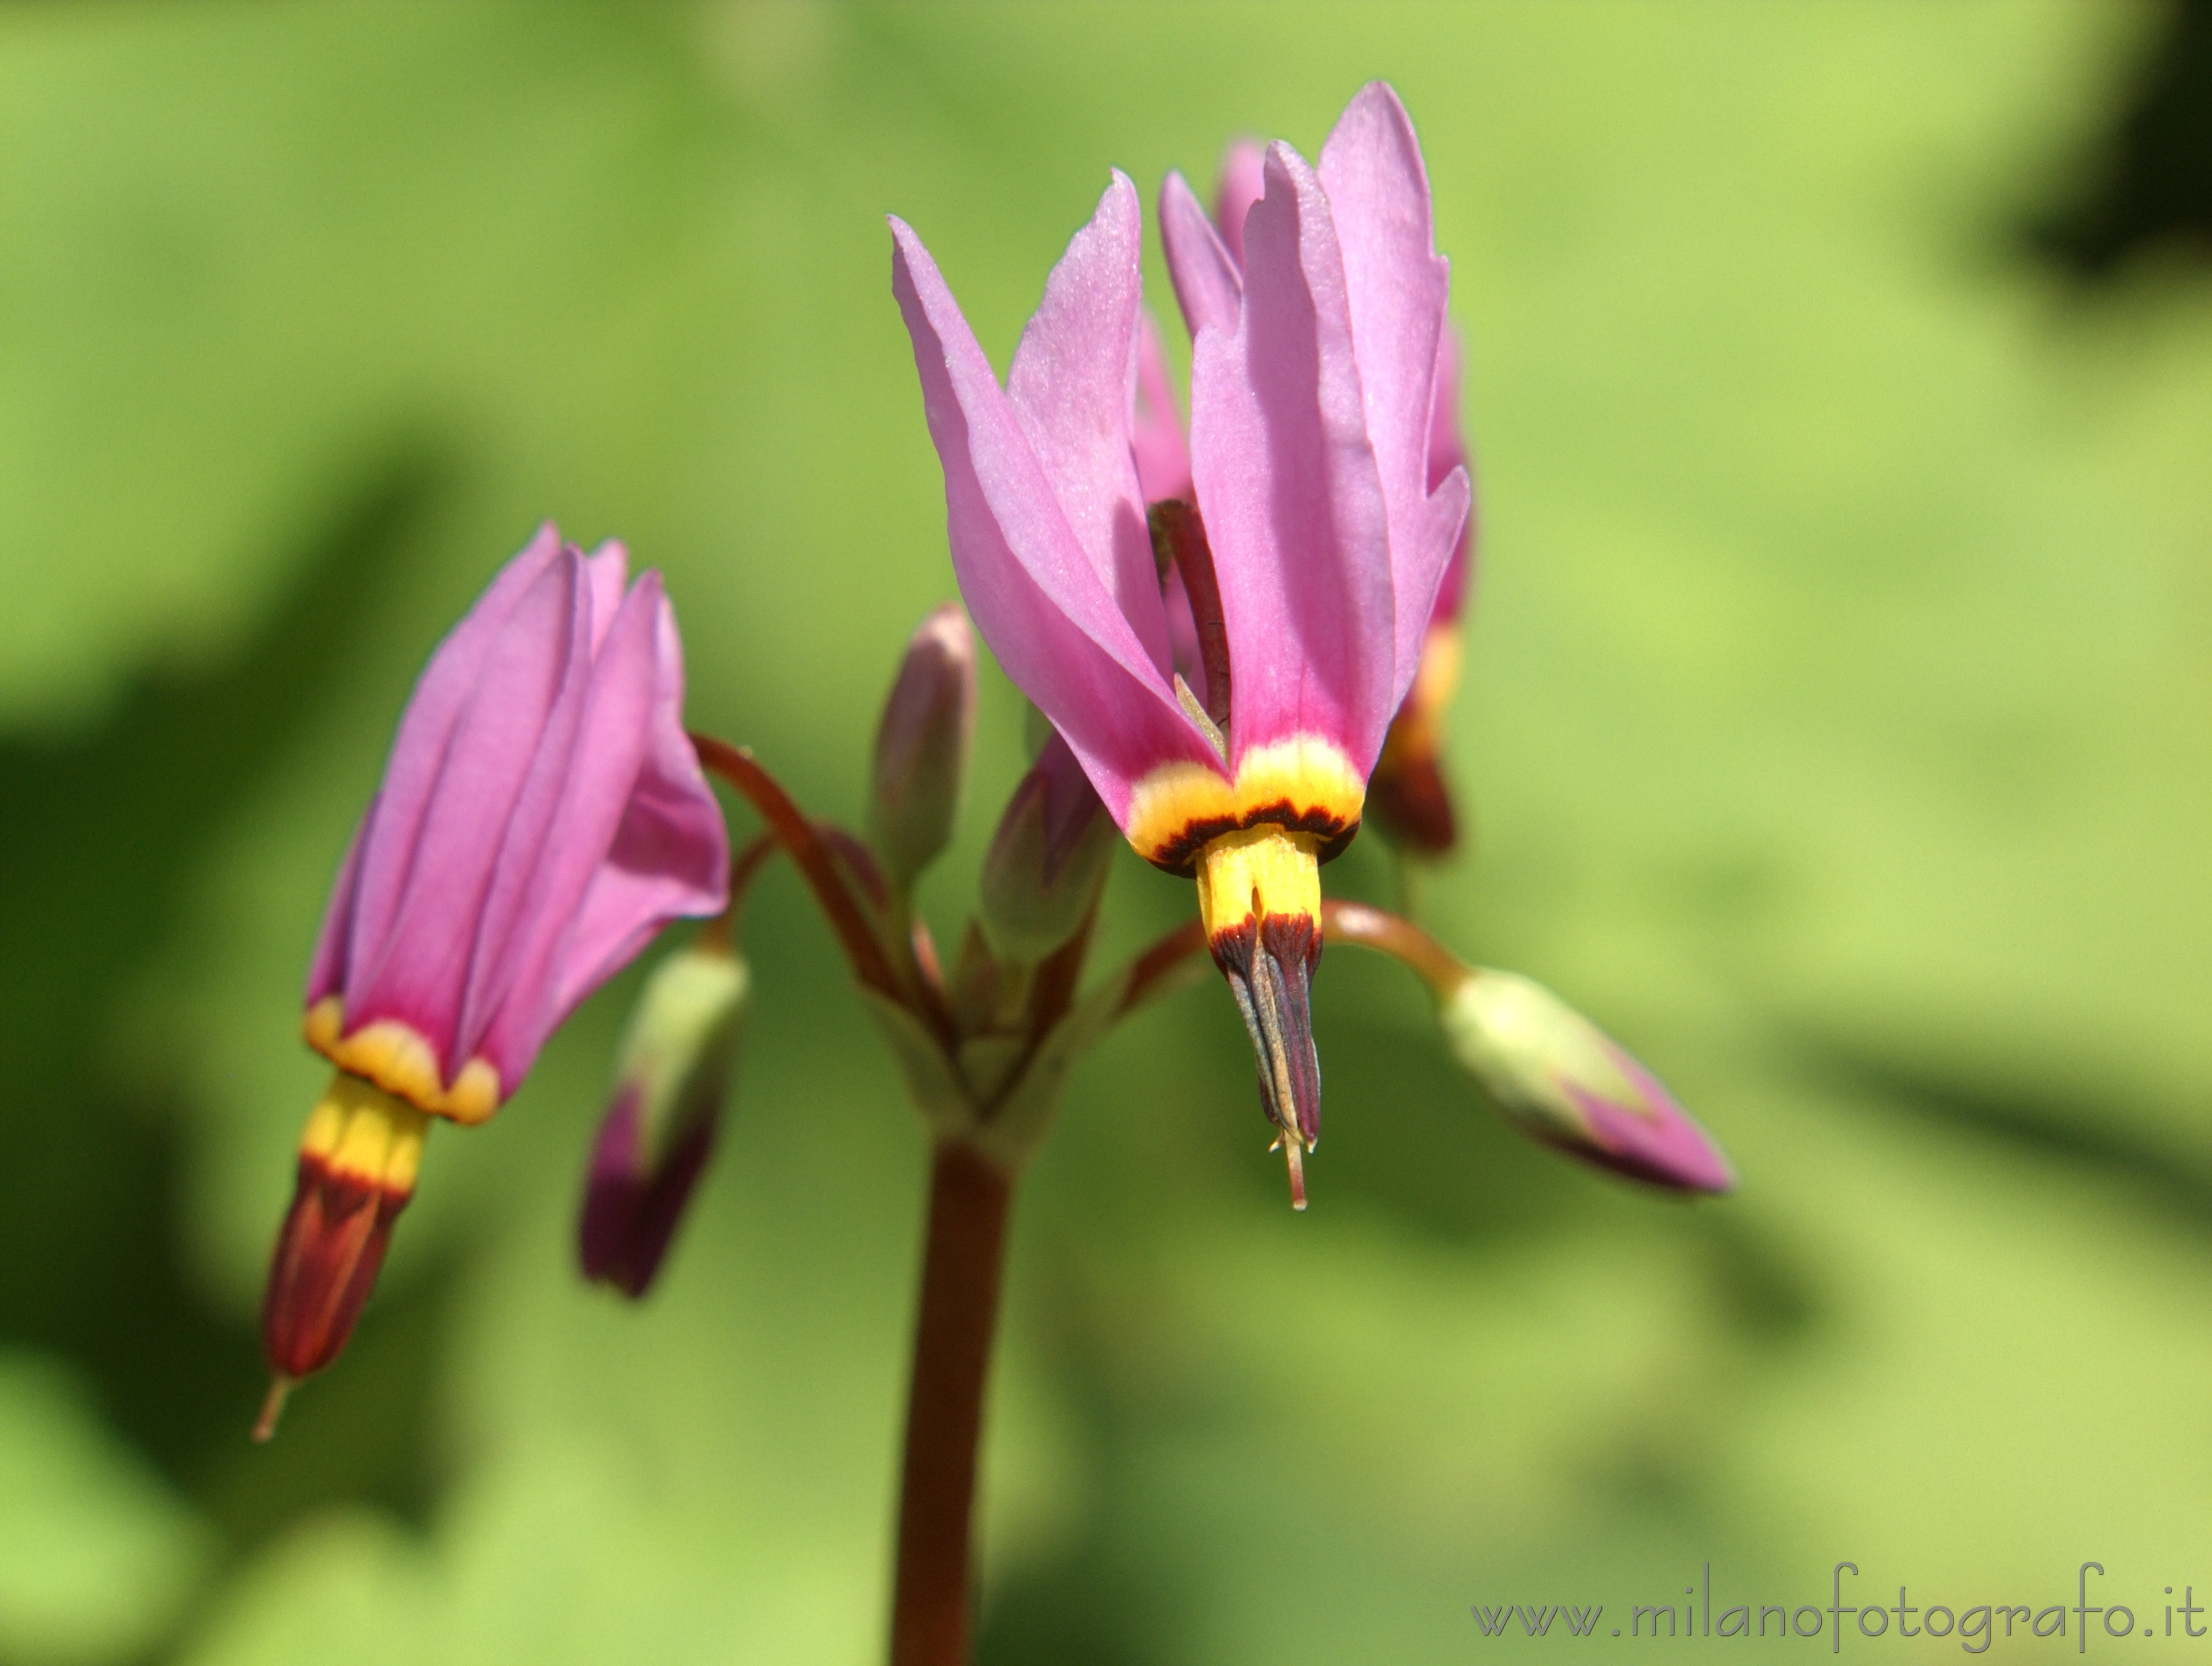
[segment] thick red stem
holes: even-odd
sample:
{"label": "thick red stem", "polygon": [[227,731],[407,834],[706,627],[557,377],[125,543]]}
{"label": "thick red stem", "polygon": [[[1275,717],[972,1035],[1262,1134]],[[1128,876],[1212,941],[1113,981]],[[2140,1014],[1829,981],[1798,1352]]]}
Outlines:
{"label": "thick red stem", "polygon": [[970,1643],[971,1524],[979,1440],[1012,1191],[1012,1179],[965,1145],[947,1140],[934,1153],[906,1433],[890,1648],[890,1666],[966,1666]]}

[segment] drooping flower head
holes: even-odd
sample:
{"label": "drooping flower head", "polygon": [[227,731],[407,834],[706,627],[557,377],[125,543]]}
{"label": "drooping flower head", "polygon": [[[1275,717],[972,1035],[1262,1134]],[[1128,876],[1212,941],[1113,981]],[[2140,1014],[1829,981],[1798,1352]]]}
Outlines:
{"label": "drooping flower head", "polygon": [[335,885],[307,981],[305,1037],[339,1072],[303,1137],[297,1195],[279,1242],[264,1313],[264,1346],[281,1381],[320,1368],[342,1347],[381,1256],[392,1220],[410,1195],[427,1117],[478,1123],[513,1094],[557,1025],[672,917],[713,914],[723,905],[728,859],[725,826],[682,726],[683,662],[673,614],[654,572],[628,585],[624,550],[611,543],[586,557],[548,526],[507,566],[430,659],[402,718],[387,766]]}
{"label": "drooping flower head", "polygon": [[[1263,1099],[1292,1159],[1318,1135],[1318,1071],[1307,1012],[1308,982],[1320,951],[1318,864],[1342,848],[1359,825],[1369,773],[1414,674],[1436,595],[1468,505],[1464,470],[1431,489],[1426,465],[1448,270],[1433,249],[1427,181],[1410,123],[1391,89],[1376,82],[1356,96],[1312,167],[1284,143],[1269,147],[1236,259],[1179,176],[1168,179],[1160,210],[1170,269],[1194,344],[1189,449],[1192,499],[1181,514],[1148,515],[1132,432],[1140,344],[1139,216],[1134,187],[1120,173],[1053,272],[1002,389],[932,259],[910,229],[895,219],[894,288],[912,335],[930,428],[945,471],[949,538],[964,599],[1001,664],[1063,735],[1131,845],[1156,866],[1197,878],[1201,916],[1259,1053]],[[1159,562],[1172,562],[1193,612],[1205,687],[1177,673]]]}

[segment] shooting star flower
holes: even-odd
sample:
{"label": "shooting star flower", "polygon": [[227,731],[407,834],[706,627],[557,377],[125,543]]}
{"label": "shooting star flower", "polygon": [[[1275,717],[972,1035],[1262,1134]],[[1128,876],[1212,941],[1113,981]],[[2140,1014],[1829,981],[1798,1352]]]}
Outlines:
{"label": "shooting star flower", "polygon": [[[1375,82],[1353,99],[1313,167],[1285,143],[1269,147],[1236,260],[1179,176],[1169,177],[1161,208],[1169,263],[1194,343],[1189,457],[1194,501],[1148,516],[1131,433],[1140,331],[1139,214],[1134,186],[1119,173],[1050,277],[1002,388],[926,248],[895,218],[894,289],[912,336],[929,425],[945,472],[949,538],[963,597],[1000,664],[1064,737],[1130,844],[1156,866],[1197,879],[1201,920],[1255,1047],[1262,1097],[1304,1202],[1300,1155],[1319,1135],[1319,1070],[1310,1022],[1310,981],[1321,950],[1319,868],[1355,834],[1386,730],[1412,684],[1438,587],[1468,508],[1464,470],[1431,489],[1426,465],[1448,268],[1433,250],[1427,180],[1410,123],[1392,90]],[[1192,608],[1204,689],[1176,670],[1158,560],[1172,562]]]}
{"label": "shooting star flower", "polygon": [[683,662],[673,613],[654,572],[626,587],[627,556],[617,544],[586,557],[549,526],[507,566],[431,658],[403,715],[380,788],[370,804],[335,885],[308,978],[304,1035],[337,1069],[302,1139],[296,1195],[278,1239],[264,1312],[264,1347],[277,1381],[262,1426],[264,1435],[291,1382],[325,1365],[344,1345],[372,1284],[394,1219],[410,1197],[428,1117],[480,1123],[517,1090],[546,1039],[578,1004],[676,916],[714,914],[723,904],[728,862],[725,825],[682,726]]}

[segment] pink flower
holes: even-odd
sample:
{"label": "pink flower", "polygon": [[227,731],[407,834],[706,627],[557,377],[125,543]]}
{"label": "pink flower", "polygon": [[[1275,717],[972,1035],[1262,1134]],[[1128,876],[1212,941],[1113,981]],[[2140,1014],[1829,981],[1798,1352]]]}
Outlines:
{"label": "pink flower", "polygon": [[672,611],[653,572],[626,588],[626,554],[615,544],[586,558],[548,526],[503,570],[431,658],[403,715],[387,767],[335,885],[307,982],[305,1036],[339,1071],[303,1134],[296,1195],[278,1243],[264,1313],[264,1344],[280,1384],[325,1365],[342,1347],[372,1283],[394,1219],[411,1195],[428,1116],[481,1122],[517,1089],[553,1029],[673,917],[715,914],[726,898],[726,831],[682,725],[683,664]]}
{"label": "pink flower", "polygon": [[684,663],[672,611],[652,571],[625,589],[627,553],[612,543],[586,558],[548,526],[504,569],[431,658],[403,715],[386,772],[333,891],[307,983],[307,1040],[335,1064],[430,1113],[469,1124],[486,1119],[514,1091],[557,1025],[673,918],[718,912],[726,885],[726,831],[683,727]]}
{"label": "pink flower", "polygon": [[896,218],[894,288],[912,335],[930,428],[945,468],[950,542],[964,599],[1001,664],[1064,736],[1128,841],[1148,861],[1199,879],[1200,912],[1261,1057],[1262,1096],[1292,1158],[1318,1135],[1318,1074],[1306,1012],[1308,981],[1320,950],[1318,866],[1355,833],[1383,735],[1413,680],[1436,596],[1468,506],[1464,470],[1431,489],[1426,463],[1448,271],[1432,246],[1427,181],[1410,123],[1391,89],[1375,82],[1353,99],[1314,167],[1280,143],[1266,151],[1237,260],[1178,176],[1163,190],[1162,222],[1170,268],[1194,339],[1190,473],[1196,508],[1162,528],[1208,654],[1201,689],[1179,676],[1138,465],[1131,407],[1140,378],[1139,215],[1134,187],[1120,173],[1053,272],[1002,389],[926,249]]}

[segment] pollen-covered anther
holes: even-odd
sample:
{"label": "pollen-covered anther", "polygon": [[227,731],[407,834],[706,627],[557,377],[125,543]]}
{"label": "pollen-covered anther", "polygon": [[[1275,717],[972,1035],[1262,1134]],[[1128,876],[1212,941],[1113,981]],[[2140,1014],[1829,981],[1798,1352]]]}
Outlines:
{"label": "pollen-covered anther", "polygon": [[1317,1144],[1320,1126],[1320,1069],[1310,1022],[1310,982],[1322,948],[1317,840],[1313,834],[1264,825],[1219,836],[1200,852],[1196,862],[1200,913],[1213,957],[1226,977],[1254,1048],[1263,1110],[1279,1130],[1278,1144],[1286,1154],[1295,1208],[1305,1207],[1302,1155]]}
{"label": "pollen-covered anther", "polygon": [[315,1107],[301,1135],[294,1199],[276,1246],[263,1312],[263,1346],[276,1382],[256,1436],[267,1439],[290,1384],[326,1365],[342,1348],[374,1282],[393,1224],[414,1191],[428,1120],[424,1112],[365,1079],[339,1071]]}

